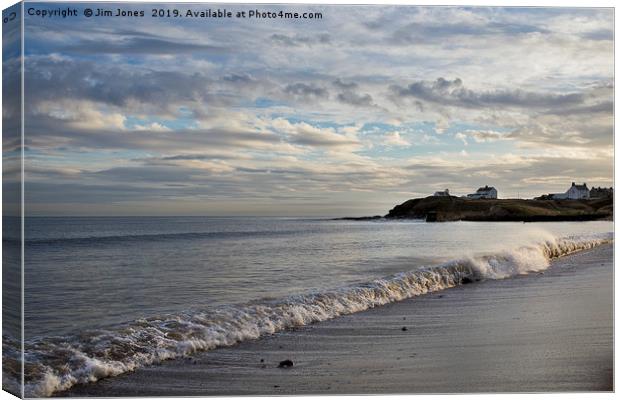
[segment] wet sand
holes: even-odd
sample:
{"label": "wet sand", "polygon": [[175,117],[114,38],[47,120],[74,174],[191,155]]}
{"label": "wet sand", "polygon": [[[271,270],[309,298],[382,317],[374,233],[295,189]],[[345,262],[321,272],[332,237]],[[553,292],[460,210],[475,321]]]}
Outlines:
{"label": "wet sand", "polygon": [[[504,280],[473,283],[324,322],[196,355],[190,359],[174,360],[144,368],[132,373],[73,388],[60,396],[162,396],[339,394],[380,393],[431,393],[613,391],[613,245],[605,245],[559,259],[543,274],[532,274]],[[293,360],[293,368],[278,368],[279,361]]]}

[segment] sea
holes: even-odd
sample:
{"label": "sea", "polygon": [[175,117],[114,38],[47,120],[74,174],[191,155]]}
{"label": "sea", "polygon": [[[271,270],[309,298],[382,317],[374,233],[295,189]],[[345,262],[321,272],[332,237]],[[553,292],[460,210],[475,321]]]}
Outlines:
{"label": "sea", "polygon": [[[151,364],[215,348],[360,311],[458,285],[491,279],[508,279],[516,275],[544,271],[553,258],[613,241],[613,223],[609,221],[528,223],[506,222],[461,222],[431,223],[415,220],[346,221],[324,218],[172,217],[30,217],[25,220],[24,321],[25,395],[46,397],[75,385],[128,372]],[[3,363],[15,366],[21,358],[20,341],[6,332],[3,336]],[[4,387],[19,392],[18,368],[4,368]]]}

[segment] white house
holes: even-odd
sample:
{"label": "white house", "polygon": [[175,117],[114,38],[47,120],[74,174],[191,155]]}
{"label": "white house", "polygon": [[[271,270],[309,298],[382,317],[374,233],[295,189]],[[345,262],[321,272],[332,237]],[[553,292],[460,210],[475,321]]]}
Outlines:
{"label": "white house", "polygon": [[494,187],[490,187],[486,184],[485,187],[481,187],[475,192],[477,193],[469,194],[467,196],[468,199],[497,199],[497,191]]}
{"label": "white house", "polygon": [[436,197],[448,197],[450,196],[448,188],[443,191],[438,191],[434,192],[433,196]]}
{"label": "white house", "polygon": [[556,200],[567,199],[572,199],[576,200],[581,199],[590,199],[590,191],[585,182],[581,185],[577,185],[573,181],[571,186],[565,193],[551,194],[551,198]]}

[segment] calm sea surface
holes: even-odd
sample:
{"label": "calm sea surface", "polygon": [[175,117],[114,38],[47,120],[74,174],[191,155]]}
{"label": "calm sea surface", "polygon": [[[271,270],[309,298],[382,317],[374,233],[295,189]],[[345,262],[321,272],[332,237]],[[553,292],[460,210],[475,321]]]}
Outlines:
{"label": "calm sea surface", "polygon": [[26,222],[25,277],[25,333],[27,339],[78,333],[83,330],[112,327],[117,324],[164,313],[171,314],[214,307],[264,301],[354,284],[470,255],[490,254],[556,237],[613,232],[613,222],[543,223],[502,223],[462,222],[430,224],[418,221],[341,221],[289,218],[248,218],[154,217],[106,218],[28,218]]}

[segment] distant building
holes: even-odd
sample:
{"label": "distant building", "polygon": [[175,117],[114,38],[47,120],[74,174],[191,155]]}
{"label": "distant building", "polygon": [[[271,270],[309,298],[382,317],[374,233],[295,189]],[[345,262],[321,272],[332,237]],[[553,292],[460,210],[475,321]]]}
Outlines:
{"label": "distant building", "polygon": [[443,191],[438,191],[434,192],[433,196],[436,197],[448,197],[450,196],[448,188]]}
{"label": "distant building", "polygon": [[590,198],[612,198],[613,196],[613,189],[611,186],[610,188],[596,187],[598,188],[592,187],[590,191]]}
{"label": "distant building", "polygon": [[497,191],[494,187],[490,187],[486,184],[485,187],[481,187],[475,192],[477,193],[469,194],[467,196],[468,199],[497,199]]}
{"label": "distant building", "polygon": [[585,182],[581,185],[577,185],[573,181],[571,186],[565,193],[549,194],[550,198],[555,200],[572,199],[570,200],[589,199],[590,197],[590,191]]}

